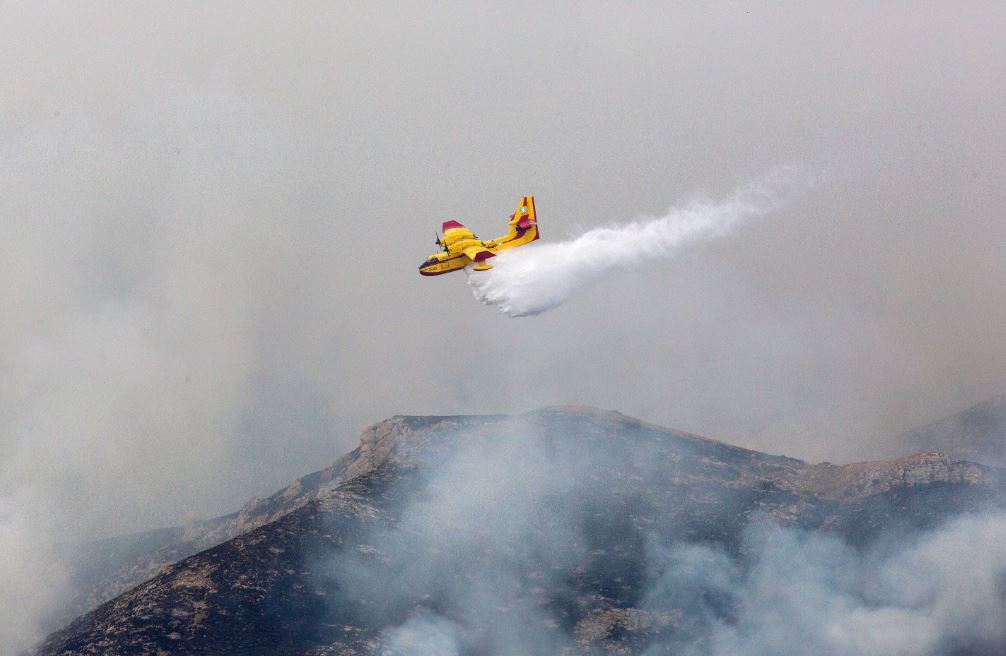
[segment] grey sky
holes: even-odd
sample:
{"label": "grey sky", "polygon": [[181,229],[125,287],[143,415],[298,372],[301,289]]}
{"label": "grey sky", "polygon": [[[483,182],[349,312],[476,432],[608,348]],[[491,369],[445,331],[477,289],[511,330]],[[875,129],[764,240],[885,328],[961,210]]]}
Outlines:
{"label": "grey sky", "polygon": [[[27,534],[96,535],[141,529],[221,512],[327,463],[354,445],[360,426],[394,414],[515,412],[561,402],[599,405],[741,445],[813,459],[854,460],[872,455],[878,437],[936,417],[1006,389],[1006,186],[1006,9],[997,3],[739,3],[665,8],[662,3],[457,4],[242,3],[4,3],[0,140],[0,495],[6,508],[46,511]],[[497,235],[520,195],[535,194],[544,240],[564,238],[594,226],[658,214],[701,193],[717,199],[778,166],[794,164],[828,171],[823,183],[784,210],[667,262],[611,277],[549,314],[514,321],[474,302],[461,275],[425,280],[416,274],[442,220],[458,217],[484,238]]]}

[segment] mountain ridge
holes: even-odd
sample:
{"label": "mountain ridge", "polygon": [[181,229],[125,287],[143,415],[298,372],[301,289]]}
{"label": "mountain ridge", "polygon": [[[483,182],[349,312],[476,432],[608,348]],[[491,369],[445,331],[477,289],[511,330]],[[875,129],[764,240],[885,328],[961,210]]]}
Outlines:
{"label": "mountain ridge", "polygon": [[[740,547],[739,527],[762,515],[785,525],[832,531],[862,545],[899,522],[914,530],[934,525],[958,512],[996,506],[1003,490],[1003,471],[931,452],[882,461],[846,465],[812,464],[784,456],[773,456],[649,424],[611,411],[558,406],[517,416],[396,416],[365,428],[358,447],[328,468],[303,477],[260,503],[249,504],[244,523],[274,517],[235,537],[165,567],[159,574],[74,621],[45,642],[38,654],[131,653],[375,653],[386,644],[386,628],[368,619],[367,601],[346,595],[312,564],[320,553],[337,555],[323,558],[370,559],[374,554],[396,560],[366,534],[403,523],[423,495],[438,494],[437,473],[457,465],[458,454],[473,449],[474,458],[462,460],[462,479],[486,457],[507,458],[505,473],[509,477],[552,457],[544,471],[562,481],[554,491],[544,478],[549,500],[565,510],[555,517],[579,517],[605,554],[626,552],[613,562],[587,554],[567,573],[578,591],[569,604],[535,592],[577,643],[611,624],[598,641],[609,640],[613,625],[650,624],[616,643],[630,650],[635,639],[654,639],[654,619],[636,607],[639,591],[627,582],[637,576],[643,533],[666,523],[671,534],[718,544],[735,551]],[[425,603],[410,591],[386,617],[402,617]],[[593,511],[568,490],[585,489],[598,509]],[[356,629],[340,633],[328,627],[334,619]],[[492,520],[477,514],[473,526],[481,525]],[[462,535],[479,533],[471,526],[461,526]],[[621,547],[608,543],[636,535]],[[510,440],[518,449],[500,453]]]}
{"label": "mountain ridge", "polygon": [[1006,466],[1006,393],[980,402],[961,411],[917,427],[900,434],[895,440],[893,447],[899,451],[917,451],[940,450],[957,459],[967,460],[1000,467]]}

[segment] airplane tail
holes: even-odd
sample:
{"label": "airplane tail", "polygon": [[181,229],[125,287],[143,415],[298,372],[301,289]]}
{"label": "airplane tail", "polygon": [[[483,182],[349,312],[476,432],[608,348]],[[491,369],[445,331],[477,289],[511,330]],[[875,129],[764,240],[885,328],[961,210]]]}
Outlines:
{"label": "airplane tail", "polygon": [[508,226],[508,234],[496,240],[498,249],[504,249],[519,246],[536,240],[540,237],[533,196],[524,196],[520,201],[515,212],[511,217]]}

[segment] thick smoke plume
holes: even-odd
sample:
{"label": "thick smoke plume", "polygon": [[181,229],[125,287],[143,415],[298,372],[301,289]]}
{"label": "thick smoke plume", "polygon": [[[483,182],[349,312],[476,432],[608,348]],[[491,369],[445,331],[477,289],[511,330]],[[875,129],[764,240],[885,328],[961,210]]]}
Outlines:
{"label": "thick smoke plume", "polygon": [[634,580],[638,591],[626,618],[672,628],[642,648],[645,656],[670,653],[692,656],[801,656],[808,653],[841,656],[996,654],[1006,638],[1001,620],[1006,610],[1002,586],[1006,576],[1006,517],[1000,512],[962,515],[923,531],[887,530],[868,546],[854,546],[838,533],[781,526],[769,518],[755,516],[743,529],[738,525],[739,548],[685,538],[662,518],[648,528],[633,529],[630,522],[600,540],[591,519],[633,511],[639,499],[618,501],[618,473],[661,458],[651,447],[614,440],[609,447],[579,438],[553,441],[531,430],[482,436],[466,435],[463,445],[428,467],[397,509],[397,522],[376,525],[368,536],[366,553],[342,553],[324,566],[349,598],[365,599],[372,615],[364,621],[386,626],[382,640],[387,654],[417,656],[598,653],[585,646],[596,630],[587,621],[570,628],[562,603],[578,614],[571,580],[565,574],[600,553],[598,562],[613,567],[622,548],[639,556],[629,567],[604,574]]}
{"label": "thick smoke plume", "polygon": [[743,561],[706,545],[683,544],[649,550],[650,589],[644,606],[655,613],[680,608],[693,622],[690,630],[670,641],[655,645],[645,654],[674,653],[715,656],[760,655],[795,656],[806,653],[863,656],[902,654],[997,654],[1004,638],[1002,584],[1006,571],[1006,516],[996,513],[957,517],[939,528],[862,553],[831,534],[753,523],[747,531]]}
{"label": "thick smoke plume", "polygon": [[511,317],[533,316],[563,304],[581,290],[616,270],[630,268],[652,260],[671,257],[682,247],[728,235],[745,222],[768,214],[778,209],[812,182],[809,176],[792,168],[784,168],[738,189],[731,197],[717,202],[705,199],[695,200],[681,208],[671,208],[662,218],[645,217],[625,224],[592,229],[571,240],[555,243],[540,243],[501,252],[492,262],[493,268],[487,272],[468,271],[468,283],[477,299]]}

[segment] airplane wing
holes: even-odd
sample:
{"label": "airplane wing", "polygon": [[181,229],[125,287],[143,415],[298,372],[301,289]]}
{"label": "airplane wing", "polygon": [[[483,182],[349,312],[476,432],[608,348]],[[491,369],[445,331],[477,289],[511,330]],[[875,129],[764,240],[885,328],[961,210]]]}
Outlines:
{"label": "airplane wing", "polygon": [[450,231],[460,230],[474,237],[474,234],[460,222],[453,220],[449,220],[442,223],[442,231],[446,237]]}
{"label": "airplane wing", "polygon": [[487,259],[495,256],[495,253],[489,250],[475,246],[474,246],[463,249],[464,255],[474,262],[481,262]]}

